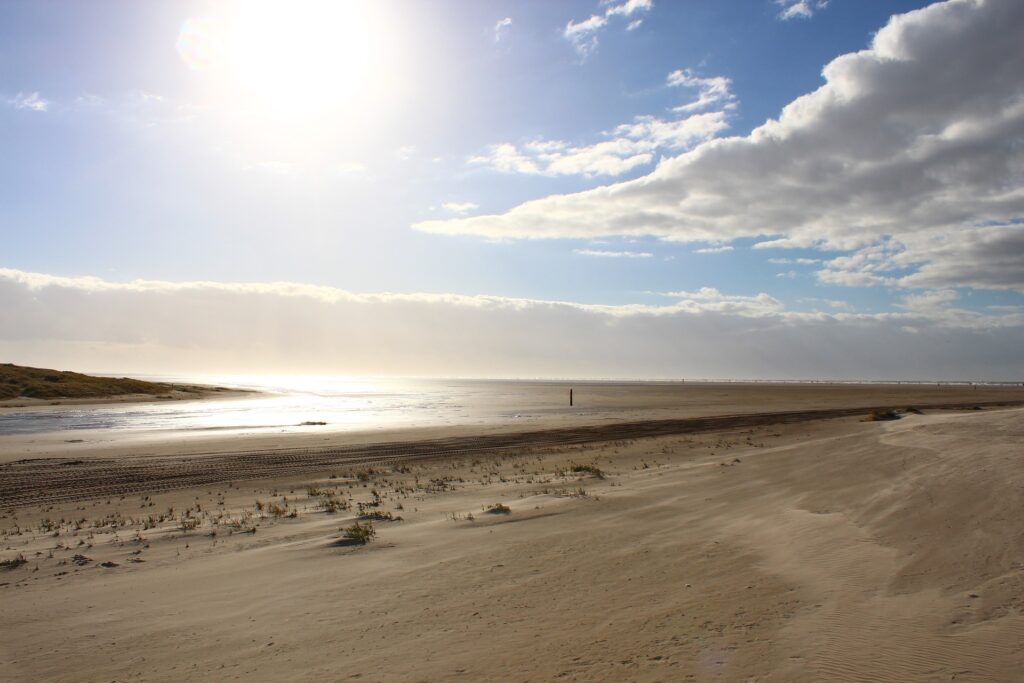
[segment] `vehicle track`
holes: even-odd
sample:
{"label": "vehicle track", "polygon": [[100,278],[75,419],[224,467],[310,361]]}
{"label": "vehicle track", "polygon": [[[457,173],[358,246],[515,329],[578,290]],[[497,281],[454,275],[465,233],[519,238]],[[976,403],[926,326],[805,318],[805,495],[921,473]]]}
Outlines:
{"label": "vehicle track", "polygon": [[[667,419],[547,429],[526,432],[454,437],[413,442],[398,442],[310,448],[283,448],[254,451],[191,453],[186,456],[130,456],[113,459],[29,459],[0,465],[0,509],[137,494],[147,494],[235,481],[263,479],[320,471],[341,466],[379,465],[464,455],[487,455],[515,449],[532,449],[587,444],[859,416],[873,410],[886,410],[894,406],[863,406],[847,408],[725,415],[679,419]],[[1024,405],[1024,400],[921,405],[930,409],[958,409]]]}

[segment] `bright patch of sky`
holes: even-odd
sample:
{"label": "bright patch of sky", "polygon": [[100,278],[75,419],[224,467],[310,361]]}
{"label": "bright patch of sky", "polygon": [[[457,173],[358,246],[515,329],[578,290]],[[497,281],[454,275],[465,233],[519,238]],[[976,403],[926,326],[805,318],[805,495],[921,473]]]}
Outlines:
{"label": "bright patch of sky", "polygon": [[52,276],[92,276],[105,281],[300,283],[356,292],[481,296],[602,306],[661,306],[666,293],[716,291],[768,314],[930,316],[947,322],[955,309],[974,322],[1006,328],[1024,305],[1024,59],[1019,48],[1024,5],[1014,0],[890,0],[742,0],[708,3],[655,0],[573,0],[566,2],[268,2],[125,2],[3,3],[0,10],[0,268]]}

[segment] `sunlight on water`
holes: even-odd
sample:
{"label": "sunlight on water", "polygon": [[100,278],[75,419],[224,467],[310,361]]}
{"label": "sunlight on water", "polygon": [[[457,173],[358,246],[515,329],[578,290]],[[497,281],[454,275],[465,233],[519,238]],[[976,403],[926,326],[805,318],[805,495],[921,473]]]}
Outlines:
{"label": "sunlight on water", "polygon": [[[169,431],[184,433],[207,433],[213,430],[231,431],[276,430],[280,431],[368,429],[399,425],[421,425],[444,424],[458,417],[467,417],[468,388],[446,382],[311,376],[174,376],[145,377],[152,381],[213,384],[230,388],[255,390],[263,393],[205,400],[49,407],[0,415],[0,434],[26,434],[72,430]],[[327,425],[302,425],[308,422],[323,422]]]}

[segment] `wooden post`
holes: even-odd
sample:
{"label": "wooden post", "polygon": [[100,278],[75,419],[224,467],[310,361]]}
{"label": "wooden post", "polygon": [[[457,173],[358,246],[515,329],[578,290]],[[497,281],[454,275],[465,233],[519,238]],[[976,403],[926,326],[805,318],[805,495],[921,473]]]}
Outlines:
{"label": "wooden post", "polygon": [[573,389],[570,388],[569,395],[569,402],[571,408],[573,405]]}

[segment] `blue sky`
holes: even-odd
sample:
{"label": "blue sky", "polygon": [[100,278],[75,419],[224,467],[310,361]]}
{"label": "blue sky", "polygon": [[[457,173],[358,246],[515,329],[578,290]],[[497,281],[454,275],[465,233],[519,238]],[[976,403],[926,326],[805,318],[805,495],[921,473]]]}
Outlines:
{"label": "blue sky", "polygon": [[[911,66],[935,75],[950,65],[931,63],[929,35],[962,35],[967,65],[993,72],[982,41],[970,42],[1000,12],[1010,35],[1019,16],[1006,0],[941,3],[868,0],[739,1],[583,0],[570,2],[216,2],[3,3],[0,15],[0,269],[59,278],[88,278],[115,286],[143,280],[176,283],[299,283],[351,292],[482,296],[617,307],[727,304],[765,295],[775,303],[761,313],[844,316],[917,314],[946,327],[952,318],[1019,333],[1024,276],[1012,250],[1020,244],[1019,157],[1002,158],[1020,139],[1012,103],[1021,93],[1020,75],[963,79],[963,101],[989,102],[988,111],[936,116],[959,109],[937,95],[897,96],[930,79],[909,73]],[[993,132],[962,159],[870,176],[862,169],[890,167],[913,146],[984,120]],[[1010,190],[985,204],[948,200],[946,188],[916,180],[999,163],[1013,171],[972,180],[987,190],[1006,182]],[[864,50],[909,67],[876,73],[844,55]],[[884,46],[871,43],[891,17],[923,7],[905,27],[897,19]],[[828,84],[829,93],[784,117],[782,108]],[[871,148],[873,115],[885,148],[857,160],[855,150]],[[815,173],[830,182],[838,163],[858,170],[817,191]],[[909,185],[905,202],[877,193],[898,183]],[[958,239],[977,262],[965,268]],[[834,60],[854,66],[821,71]],[[820,198],[847,191],[843,201]]]}

